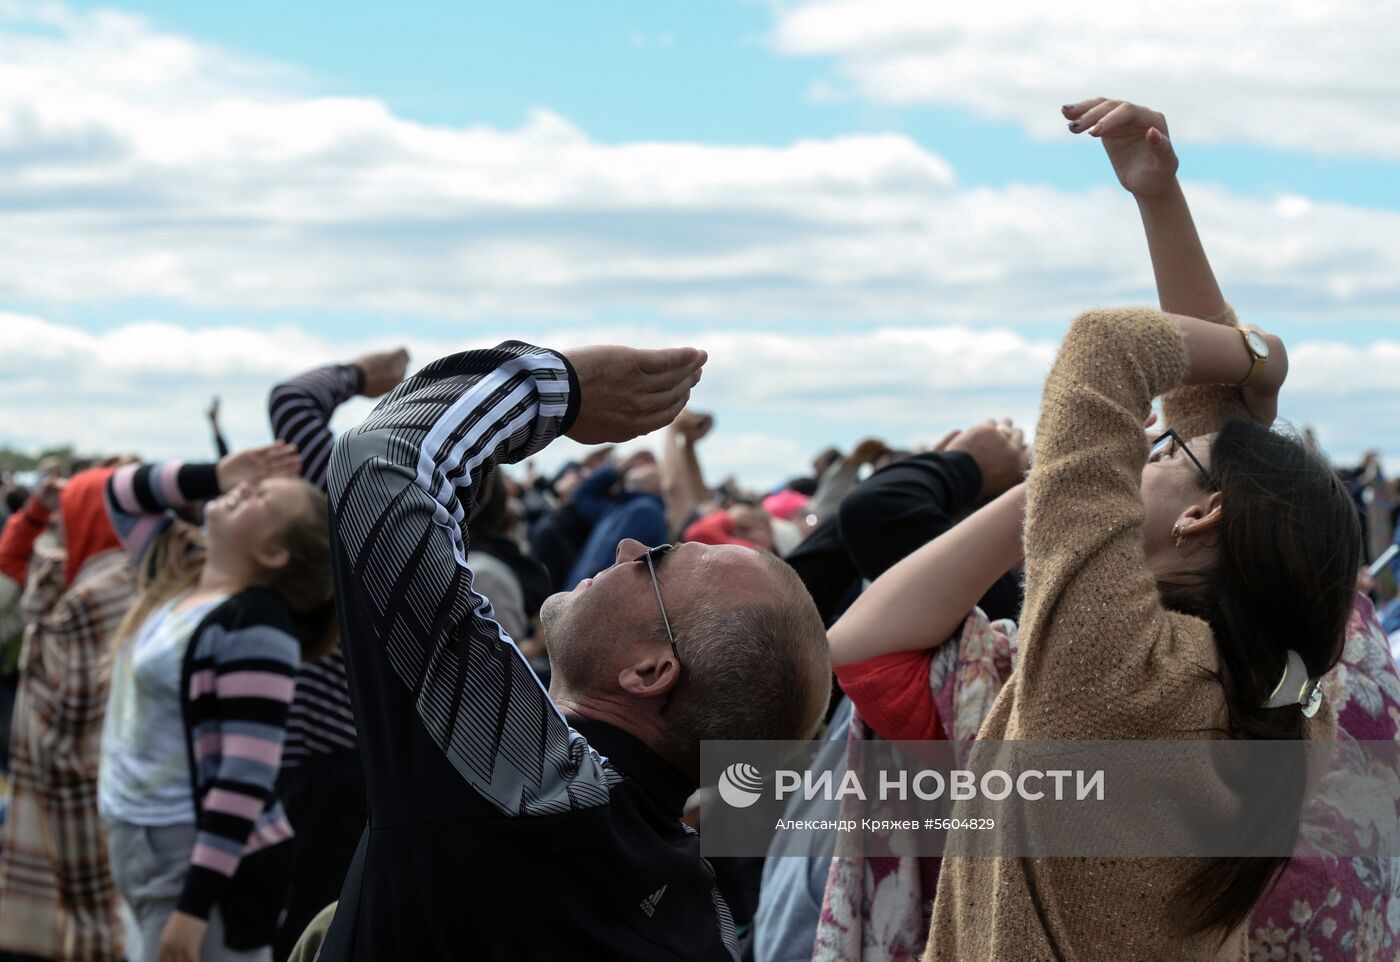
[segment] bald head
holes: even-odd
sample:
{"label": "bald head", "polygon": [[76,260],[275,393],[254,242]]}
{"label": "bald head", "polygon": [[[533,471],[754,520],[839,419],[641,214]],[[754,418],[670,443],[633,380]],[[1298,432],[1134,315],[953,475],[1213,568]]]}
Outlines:
{"label": "bald head", "polygon": [[[655,571],[676,645],[673,653],[641,544],[628,541],[619,546],[617,564],[566,595],[553,596],[542,613],[556,678],[550,693],[574,704],[587,704],[592,699],[630,699],[628,712],[649,727],[650,741],[671,759],[687,762],[697,756],[699,741],[711,739],[804,739],[812,736],[824,712],[830,689],[830,659],[824,627],[808,591],[791,568],[771,554],[736,546],[684,544],[660,558]],[[672,703],[663,717],[659,707],[668,695]],[[642,679],[630,688],[627,679]]]}

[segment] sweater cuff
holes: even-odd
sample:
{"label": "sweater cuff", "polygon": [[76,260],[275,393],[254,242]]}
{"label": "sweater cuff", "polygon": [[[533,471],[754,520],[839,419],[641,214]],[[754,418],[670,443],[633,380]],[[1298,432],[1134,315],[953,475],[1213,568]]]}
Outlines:
{"label": "sweater cuff", "polygon": [[565,435],[573,426],[579,414],[582,400],[580,381],[575,369],[562,352],[552,351],[564,365],[567,373],[569,392],[566,412],[559,431],[559,435]]}
{"label": "sweater cuff", "polygon": [[955,514],[974,502],[982,491],[983,477],[980,467],[970,454],[960,451],[944,452],[939,455],[943,460],[954,485],[953,495],[957,503],[950,512]]}
{"label": "sweater cuff", "polygon": [[53,512],[42,504],[37,497],[31,497],[25,505],[20,515],[22,519],[33,526],[42,530],[47,527],[52,518]]}
{"label": "sweater cuff", "polygon": [[208,500],[218,497],[221,493],[217,472],[217,463],[188,463],[181,465],[177,477],[177,486],[181,495],[188,502]]}
{"label": "sweater cuff", "polygon": [[347,378],[347,385],[352,389],[342,401],[363,393],[366,377],[364,369],[357,364],[345,364],[340,367]]}
{"label": "sweater cuff", "polygon": [[930,672],[934,649],[890,653],[860,662],[834,667],[838,682],[853,704],[858,714],[876,734],[889,741],[940,740],[946,738],[930,685]]}
{"label": "sweater cuff", "polygon": [[181,912],[208,921],[215,904],[229,878],[201,865],[191,865],[177,904],[177,909]]}

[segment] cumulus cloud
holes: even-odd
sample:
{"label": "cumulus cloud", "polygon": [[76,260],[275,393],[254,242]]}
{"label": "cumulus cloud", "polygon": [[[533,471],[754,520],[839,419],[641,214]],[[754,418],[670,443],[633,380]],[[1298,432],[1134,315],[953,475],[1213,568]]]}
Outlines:
{"label": "cumulus cloud", "polygon": [[[848,447],[871,433],[905,448],[934,441],[947,430],[994,416],[1011,416],[1033,427],[1041,384],[1053,358],[1060,329],[1034,339],[1009,329],[889,326],[864,331],[795,334],[697,329],[685,340],[708,350],[711,359],[693,403],[716,414],[719,427],[702,452],[713,481],[732,473],[751,485],[765,486],[802,472],[815,452],[832,442]],[[396,345],[390,342],[332,341],[292,327],[276,330],[228,327],[194,330],[152,321],[118,327],[100,336],[40,317],[0,313],[0,438],[31,448],[68,441],[94,452],[137,451],[150,458],[212,456],[201,412],[212,394],[223,395],[226,431],[235,445],[257,444],[269,438],[264,402],[272,383],[306,368]],[[1311,340],[1291,349],[1293,375],[1283,413],[1299,423],[1317,422],[1324,444],[1346,456],[1385,442],[1373,426],[1400,418],[1400,400],[1387,373],[1400,365],[1400,341],[1358,346]],[[672,340],[654,329],[576,326],[538,334],[537,341],[560,349],[593,342],[667,346]],[[444,338],[408,338],[415,367],[466,346]],[[543,469],[579,455],[579,447],[564,440],[539,458]],[[342,430],[367,414],[372,402],[358,399],[340,410],[335,426]],[[471,344],[486,347],[510,336],[506,330],[477,332]],[[654,438],[632,443],[628,449],[657,442]]]}
{"label": "cumulus cloud", "polygon": [[[947,162],[901,135],[848,135],[773,147],[669,142],[601,143],[556,113],[537,109],[516,129],[432,126],[403,120],[374,98],[316,96],[296,73],[157,30],[137,17],[7,1],[0,13],[0,299],[39,305],[161,300],[199,308],[338,309],[449,318],[593,317],[630,311],[730,322],[816,318],[911,319],[1009,324],[1064,319],[1089,303],[1150,297],[1150,279],[1131,203],[1116,187],[1072,193],[1033,185],[961,190]],[[1400,214],[1290,198],[1249,201],[1200,185],[1191,191],[1221,274],[1255,309],[1279,315],[1337,311],[1356,317],[1390,316],[1400,291]],[[806,7],[790,11],[789,47],[807,50],[821,31],[800,27]]]}
{"label": "cumulus cloud", "polygon": [[1246,142],[1322,154],[1352,154],[1393,159],[1400,156],[1400,63],[1393,54],[1393,39],[1400,30],[1400,5],[1351,0],[1278,4],[1269,0],[1187,0],[1166,4],[1133,4],[1110,0],[1006,0],[994,3],[910,3],[903,0],[798,0],[774,3],[776,47],[789,54],[831,56],[842,78],[868,99],[895,104],[943,104],[969,109],[981,117],[1015,121],[1040,137],[1063,132],[1056,105],[1095,95],[1129,96],[1190,119],[1189,137],[1209,142]]}

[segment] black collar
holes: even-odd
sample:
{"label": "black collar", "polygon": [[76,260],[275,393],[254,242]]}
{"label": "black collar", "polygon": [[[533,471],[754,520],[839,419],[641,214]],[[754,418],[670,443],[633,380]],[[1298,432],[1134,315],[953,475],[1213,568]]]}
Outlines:
{"label": "black collar", "polygon": [[594,749],[640,786],[670,813],[679,817],[683,815],[685,803],[698,786],[638,738],[610,724],[576,715],[568,715],[567,720],[571,727],[582,734]]}

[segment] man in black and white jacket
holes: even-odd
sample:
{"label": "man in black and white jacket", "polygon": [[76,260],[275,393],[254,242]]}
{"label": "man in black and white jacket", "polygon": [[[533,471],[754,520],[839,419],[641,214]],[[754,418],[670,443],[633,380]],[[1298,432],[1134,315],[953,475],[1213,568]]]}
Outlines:
{"label": "man in black and white jacket", "polygon": [[732,922],[694,835],[681,821],[682,806],[697,784],[699,744],[703,739],[800,739],[813,735],[829,695],[830,662],[820,616],[797,576],[776,558],[740,547],[687,544],[671,550],[623,541],[614,566],[547,601],[541,615],[554,674],[547,694],[472,584],[467,529],[482,477],[499,463],[519,462],[564,433],[583,443],[618,442],[658,429],[681,412],[707,358],[694,348],[651,352],[604,346],[560,353],[513,342],[438,360],[404,382],[334,448],[330,479],[336,594],[369,791],[370,819],[320,957],[324,962],[486,959],[726,960],[737,957]]}

